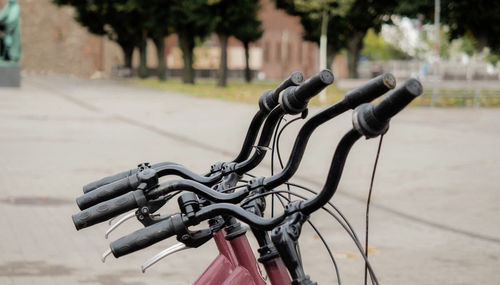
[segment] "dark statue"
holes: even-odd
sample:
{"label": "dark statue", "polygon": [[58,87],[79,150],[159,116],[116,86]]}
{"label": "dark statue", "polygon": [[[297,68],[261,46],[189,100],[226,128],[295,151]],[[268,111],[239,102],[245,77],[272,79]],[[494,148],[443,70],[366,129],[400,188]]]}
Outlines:
{"label": "dark statue", "polygon": [[0,12],[0,65],[18,64],[21,57],[21,47],[20,24],[20,10],[16,0],[8,0],[7,4]]}

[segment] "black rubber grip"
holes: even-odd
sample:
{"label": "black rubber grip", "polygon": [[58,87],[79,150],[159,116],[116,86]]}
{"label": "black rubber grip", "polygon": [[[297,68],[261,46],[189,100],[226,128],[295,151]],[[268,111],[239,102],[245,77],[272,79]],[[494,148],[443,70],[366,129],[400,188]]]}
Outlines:
{"label": "black rubber grip", "polygon": [[391,89],[395,88],[396,84],[396,80],[394,76],[390,73],[385,73],[374,78],[360,86],[350,91],[345,95],[345,99],[350,108],[353,109],[361,104],[370,102],[382,95]]}
{"label": "black rubber grip", "polygon": [[400,87],[395,90],[380,101],[374,104],[373,109],[373,113],[374,117],[380,121],[388,120],[399,112],[405,107],[414,99],[419,96],[423,92],[423,88],[420,82],[416,79],[410,78]]}
{"label": "black rubber grip", "polygon": [[[83,187],[83,193],[87,193],[92,191],[102,186],[132,175],[138,172],[139,168],[135,168],[127,171],[122,172],[117,174],[102,178],[102,179],[92,182],[84,186]],[[176,164],[178,163],[170,162],[161,162],[163,163],[158,163],[151,166],[151,168],[155,168],[160,167],[165,165]]]}
{"label": "black rubber grip", "polygon": [[120,257],[145,248],[170,237],[176,235],[176,226],[173,217],[144,228],[136,231],[115,241],[110,244],[111,251],[116,258]]}
{"label": "black rubber grip", "polygon": [[290,114],[296,114],[302,112],[307,106],[309,100],[320,92],[329,85],[333,83],[334,77],[331,71],[325,69],[307,80],[299,86],[295,87],[290,87],[286,89],[280,93],[279,101],[282,107]]}
{"label": "black rubber grip", "polygon": [[289,87],[293,86],[297,86],[303,82],[304,78],[303,73],[299,72],[293,72],[290,76],[281,83],[278,87],[273,90],[267,90],[263,93],[259,99],[259,106],[261,110],[268,112],[272,111],[279,103],[279,94],[284,90]]}
{"label": "black rubber grip", "polygon": [[131,192],[115,198],[101,203],[84,210],[72,216],[73,221],[76,228],[78,230],[103,222],[109,219],[126,212],[134,209],[138,207],[136,197],[136,192],[140,192],[139,195],[143,195],[141,190],[136,190],[138,191]]}
{"label": "black rubber grip", "polygon": [[75,199],[78,206],[82,211],[90,207],[98,204],[105,201],[119,196],[128,192],[132,191],[136,189],[140,182],[137,178],[137,174],[132,174],[134,175],[129,176],[100,187]]}
{"label": "black rubber grip", "polygon": [[99,180],[90,183],[84,186],[83,187],[83,192],[86,193],[90,192],[102,186],[116,181],[127,177],[137,172],[137,169],[133,169],[131,170],[125,171],[111,176],[105,177]]}

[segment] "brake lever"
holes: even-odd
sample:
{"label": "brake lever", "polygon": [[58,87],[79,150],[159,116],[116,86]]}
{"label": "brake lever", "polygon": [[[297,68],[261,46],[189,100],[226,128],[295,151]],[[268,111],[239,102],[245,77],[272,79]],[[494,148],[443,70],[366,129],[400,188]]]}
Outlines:
{"label": "brake lever", "polygon": [[122,224],[126,221],[136,216],[136,212],[135,211],[127,214],[121,218],[107,230],[105,234],[105,238],[108,239],[110,233],[112,232]]}
{"label": "brake lever", "polygon": [[145,273],[146,269],[147,269],[166,257],[177,252],[191,248],[184,244],[184,243],[180,242],[162,251],[156,255],[145,262],[141,267],[142,273]]}
{"label": "brake lever", "polygon": [[163,217],[159,216],[153,215],[153,213],[159,210],[162,206],[166,204],[167,200],[165,199],[159,199],[155,200],[149,201],[137,210],[133,212],[127,214],[118,220],[115,224],[111,225],[111,221],[109,224],[112,226],[105,232],[105,238],[108,239],[109,235],[117,228],[126,221],[134,217],[135,216],[144,226],[148,226],[164,219]]}
{"label": "brake lever", "polygon": [[111,249],[106,250],[103,254],[102,253],[101,260],[104,264],[106,259],[112,252]]}
{"label": "brake lever", "polygon": [[158,262],[162,259],[174,253],[187,249],[192,248],[196,248],[202,245],[208,241],[213,237],[213,232],[212,227],[208,229],[193,231],[186,230],[184,233],[179,233],[177,236],[178,243],[162,251],[150,259],[145,262],[141,267],[142,272],[144,273],[146,269],[152,266]]}
{"label": "brake lever", "polygon": [[113,222],[118,216],[112,218],[108,221],[108,225],[111,226]]}

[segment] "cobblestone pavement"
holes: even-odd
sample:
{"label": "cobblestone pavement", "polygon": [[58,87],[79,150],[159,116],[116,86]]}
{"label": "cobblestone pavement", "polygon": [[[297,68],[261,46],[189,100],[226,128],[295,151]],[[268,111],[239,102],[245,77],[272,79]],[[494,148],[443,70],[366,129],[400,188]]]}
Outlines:
{"label": "cobblestone pavement", "polygon": [[[214,162],[230,160],[238,151],[248,125],[257,107],[133,87],[117,82],[80,80],[63,77],[32,77],[24,78],[22,89],[0,89],[0,284],[191,284],[217,253],[211,243],[195,250],[189,250],[170,256],[144,274],[138,269],[144,260],[175,242],[167,240],[141,252],[102,264],[98,259],[108,244],[103,235],[107,225],[103,224],[76,232],[70,216],[78,211],[73,199],[81,194],[81,186],[90,181],[133,167],[139,162],[177,161],[201,174]],[[385,136],[375,184],[370,224],[371,260],[382,284],[500,284],[500,149],[500,111],[496,109],[444,109],[410,108],[393,120],[390,132]],[[359,236],[363,235],[365,201],[378,140],[362,140],[352,149],[338,192],[333,200],[351,221]],[[343,133],[350,128],[350,115],[346,114],[322,127],[313,135],[295,180],[319,190],[324,180],[334,147]],[[323,213],[315,213],[311,218],[322,232],[334,251],[344,284],[362,284],[363,262],[344,231]],[[334,272],[328,257],[317,236],[306,225],[300,241],[306,270],[319,284],[335,284]],[[281,149],[287,159],[299,124],[285,131]],[[111,236],[112,240],[139,227],[138,222],[130,221]],[[262,175],[269,173],[270,163],[268,159],[255,173]]]}

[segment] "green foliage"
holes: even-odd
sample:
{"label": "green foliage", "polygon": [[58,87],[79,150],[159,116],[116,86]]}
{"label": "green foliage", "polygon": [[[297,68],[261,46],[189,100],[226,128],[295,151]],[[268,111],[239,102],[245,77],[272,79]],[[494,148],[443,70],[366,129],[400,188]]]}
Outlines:
{"label": "green foliage", "polygon": [[[141,24],[133,23],[129,19],[140,19],[141,14],[132,7],[129,0],[52,0],[56,5],[70,5],[74,7],[76,11],[76,19],[80,24],[88,29],[92,33],[100,35],[108,35],[109,38],[119,43],[119,44],[137,41],[139,32],[141,29]],[[139,23],[142,21],[136,21]]]}
{"label": "green foliage", "polygon": [[220,35],[232,35],[234,28],[243,23],[242,22],[243,16],[249,11],[245,10],[247,5],[240,5],[248,1],[219,0],[210,0],[208,4],[210,8],[208,11],[215,26],[215,32]]}
{"label": "green foliage", "polygon": [[[476,0],[478,1],[462,0],[441,0],[441,6],[440,21],[449,27],[450,40],[454,40],[466,35],[471,36],[476,39],[475,46],[476,50],[481,50],[488,45],[493,53],[500,54],[500,25],[497,24],[500,22],[500,1]],[[434,0],[424,0],[420,1],[406,0],[401,0],[395,12],[402,15],[414,18],[419,17],[425,22],[429,23],[433,23],[434,19]]]}
{"label": "green foliage", "polygon": [[214,20],[209,13],[207,13],[209,8],[207,0],[192,0],[188,1],[178,0],[170,0],[171,13],[170,16],[175,31],[180,35],[185,35],[193,38],[193,44],[194,42],[194,38],[199,37],[204,37],[214,30]]}
{"label": "green foliage", "polygon": [[496,66],[500,60],[500,55],[489,52],[486,56],[485,59],[486,61],[490,63],[494,66]]}
{"label": "green foliage", "polygon": [[258,17],[258,11],[260,7],[258,0],[242,0],[237,2],[243,12],[239,15],[239,19],[236,25],[232,27],[232,34],[239,40],[244,43],[248,43],[256,41],[262,37],[263,31],[262,27],[262,23]]}
{"label": "green foliage", "polygon": [[[304,30],[303,38],[308,41],[319,43],[321,35],[321,15],[322,9],[327,9],[329,19],[327,29],[327,43],[328,57],[333,59],[333,54],[335,54],[346,46],[345,34],[341,32],[345,27],[345,23],[340,15],[346,14],[347,6],[353,1],[345,1],[339,2],[335,0],[315,0],[309,5],[309,1],[301,0],[275,0],[276,5],[277,7],[285,10],[288,14],[300,17],[300,20]],[[345,4],[340,8],[340,4]]]}
{"label": "green foliage", "polygon": [[186,83],[194,84],[193,55],[193,51],[197,38],[203,38],[213,31],[215,24],[211,14],[207,12],[209,8],[207,0],[193,0],[189,1],[177,0],[170,1],[172,26],[173,26],[179,38],[179,45],[182,51],[183,55],[184,68],[183,75],[183,81]]}
{"label": "green foliage", "polygon": [[469,34],[464,36],[461,39],[460,50],[464,52],[469,56],[472,56],[476,51],[477,42],[472,35]]}
{"label": "green foliage", "polygon": [[332,54],[337,52],[343,48],[347,48],[348,56],[349,75],[352,77],[357,77],[357,62],[359,53],[363,47],[363,39],[369,28],[373,28],[378,33],[383,23],[390,21],[390,17],[383,17],[391,14],[397,6],[397,0],[386,0],[374,1],[370,0],[334,1],[318,0],[313,2],[302,0],[275,0],[278,8],[282,8],[290,14],[300,16],[303,27],[305,32],[304,39],[315,42],[319,42],[321,34],[321,19],[318,15],[318,10],[305,10],[301,8],[302,3],[322,3],[328,6],[329,15],[327,39],[329,58],[333,58]]}
{"label": "green foliage", "polygon": [[373,29],[369,29],[363,41],[364,48],[362,49],[361,53],[367,57],[372,60],[379,60],[386,61],[392,59],[407,59],[411,58],[409,55],[400,49],[388,43],[379,35],[377,35]]}

